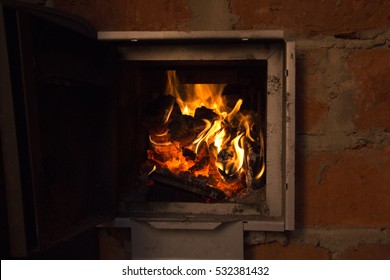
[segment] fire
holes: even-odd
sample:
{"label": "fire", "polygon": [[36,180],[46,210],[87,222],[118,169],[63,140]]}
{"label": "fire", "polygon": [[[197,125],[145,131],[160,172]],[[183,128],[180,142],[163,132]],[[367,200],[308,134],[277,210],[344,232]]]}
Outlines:
{"label": "fire", "polygon": [[203,176],[209,178],[212,186],[223,191],[229,197],[262,177],[265,169],[264,160],[264,144],[262,134],[255,136],[251,115],[246,115],[240,112],[243,100],[238,98],[233,108],[228,108],[225,98],[222,94],[226,85],[220,84],[180,84],[175,71],[167,71],[166,100],[163,100],[156,110],[157,120],[150,121],[148,125],[152,149],[148,151],[148,158],[154,161],[162,168],[168,169],[174,174],[179,175],[184,172],[190,172],[194,177]]}
{"label": "fire", "polygon": [[183,114],[187,115],[194,116],[196,109],[203,106],[217,110],[219,110],[224,103],[222,96],[223,88],[224,90],[225,85],[221,84],[180,84],[178,79],[176,75],[176,71],[167,71],[167,75],[168,79],[167,83],[166,92],[174,96]]}

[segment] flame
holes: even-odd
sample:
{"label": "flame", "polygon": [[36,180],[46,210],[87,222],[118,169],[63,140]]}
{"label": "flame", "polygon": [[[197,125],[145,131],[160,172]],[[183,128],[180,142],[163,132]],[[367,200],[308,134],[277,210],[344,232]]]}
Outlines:
{"label": "flame", "polygon": [[223,163],[220,162],[216,163],[218,168],[223,171],[226,175],[232,176],[235,174],[242,168],[244,160],[244,150],[240,145],[242,138],[243,134],[240,134],[231,141],[232,144],[229,150],[229,152],[231,152],[232,157],[225,162]]}
{"label": "flame", "polygon": [[152,169],[148,174],[149,175],[153,173],[157,168],[155,164]]}
{"label": "flame", "polygon": [[176,71],[170,70],[167,72],[168,82],[167,80],[166,92],[174,96],[183,114],[186,115],[194,116],[196,109],[204,106],[208,108],[213,108],[219,110],[221,106],[224,102],[222,97],[222,93],[225,86],[224,84],[180,84],[178,79],[176,75]]}
{"label": "flame", "polygon": [[265,167],[264,150],[264,138],[262,132],[260,132],[260,146],[261,148],[260,153],[262,156],[261,168],[257,175],[255,177],[256,180],[259,180],[263,175],[265,171]]}
{"label": "flame", "polygon": [[[259,141],[262,164],[260,170],[252,176],[255,181],[263,176],[265,170],[264,157],[264,142],[261,132],[259,139],[253,136],[253,124],[252,117],[239,112],[244,100],[238,99],[233,108],[227,108],[225,99],[222,94],[226,84],[180,84],[175,71],[167,71],[167,80],[166,93],[173,96],[180,109],[182,115],[196,117],[196,109],[204,107],[213,112],[213,119],[203,119],[204,127],[202,131],[198,133],[193,141],[184,147],[177,141],[171,140],[169,129],[158,134],[150,135],[149,139],[153,149],[148,151],[148,158],[155,160],[162,168],[167,168],[175,174],[189,171],[195,176],[202,175],[208,177],[213,177],[214,187],[221,189],[229,196],[243,188],[245,183],[240,178],[244,174],[248,159],[244,153],[248,152],[245,147],[246,143],[252,143]],[[172,107],[164,120],[164,124],[168,124],[173,108]],[[184,155],[183,148],[194,153],[192,157]]]}

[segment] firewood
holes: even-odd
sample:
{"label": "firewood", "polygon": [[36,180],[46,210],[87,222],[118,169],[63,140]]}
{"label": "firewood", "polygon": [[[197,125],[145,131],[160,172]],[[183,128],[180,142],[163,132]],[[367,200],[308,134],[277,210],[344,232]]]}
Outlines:
{"label": "firewood", "polygon": [[261,152],[261,147],[259,141],[251,141],[246,138],[244,142],[245,152],[246,156],[245,161],[245,179],[246,185],[251,187],[254,189],[258,189],[263,186],[263,178],[256,179],[256,175],[260,172],[263,165],[264,158]]}
{"label": "firewood", "polygon": [[210,161],[210,157],[208,156],[204,156],[195,162],[195,165],[190,168],[189,171],[192,173],[196,171],[202,170],[203,169],[208,165]]}
{"label": "firewood", "polygon": [[150,134],[157,134],[165,132],[171,115],[178,114],[182,115],[176,111],[180,110],[178,106],[174,97],[170,95],[162,95],[157,98],[149,102],[143,113],[143,124],[148,130]]}
{"label": "firewood", "polygon": [[169,126],[169,132],[171,136],[172,140],[179,142],[183,148],[184,147],[192,143],[198,136],[201,131],[203,131],[206,125],[205,125],[204,121],[200,120],[188,115],[177,115],[171,119]]}
{"label": "firewood", "polygon": [[197,108],[195,111],[194,117],[198,119],[206,119],[212,122],[216,120],[220,119],[219,115],[216,113],[211,109],[207,108],[204,106]]}
{"label": "firewood", "polygon": [[185,157],[187,161],[195,161],[196,159],[196,155],[193,151],[189,149],[184,147],[183,149],[182,147],[182,153],[184,157]]}
{"label": "firewood", "polygon": [[184,181],[185,176],[176,176],[166,171],[167,170],[161,171],[162,170],[153,172],[149,176],[149,178],[165,186],[182,190],[201,196],[213,199],[214,200],[219,201],[223,200],[226,196],[224,192],[218,189],[204,183],[201,183],[201,180],[198,180],[191,175],[191,181]]}

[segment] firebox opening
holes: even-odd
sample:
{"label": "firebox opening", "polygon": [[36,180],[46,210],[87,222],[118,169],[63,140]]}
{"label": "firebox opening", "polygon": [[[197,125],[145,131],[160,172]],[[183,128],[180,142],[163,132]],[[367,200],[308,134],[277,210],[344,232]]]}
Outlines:
{"label": "firebox opening", "polygon": [[[122,80],[119,101],[118,143],[119,181],[125,201],[142,202],[205,202],[260,203],[265,200],[266,171],[264,173],[266,136],[267,60],[241,60],[215,61],[124,61],[121,66]],[[212,104],[205,104],[211,98],[207,97],[199,103],[197,111],[191,115],[181,103],[191,100],[191,94],[187,88],[206,87],[211,90],[220,89],[220,96],[224,103],[225,109],[215,109]],[[241,162],[240,171],[222,170],[235,155],[233,149],[233,137],[241,137],[236,142],[236,146],[246,152]],[[217,133],[197,139],[201,133],[213,130],[211,126],[217,122],[222,123],[215,129],[218,133],[224,129],[225,138],[230,138],[230,142],[218,151],[216,147]],[[173,74],[178,88],[173,89],[168,86],[172,81]],[[245,126],[239,118],[249,118],[251,122]],[[207,167],[207,171],[199,170],[212,163],[218,167]],[[169,159],[175,160],[174,167],[169,167]],[[224,111],[218,117],[215,112]],[[173,150],[173,154],[167,154],[167,150]],[[245,137],[245,127],[249,129]],[[181,161],[185,161],[185,168]]]}

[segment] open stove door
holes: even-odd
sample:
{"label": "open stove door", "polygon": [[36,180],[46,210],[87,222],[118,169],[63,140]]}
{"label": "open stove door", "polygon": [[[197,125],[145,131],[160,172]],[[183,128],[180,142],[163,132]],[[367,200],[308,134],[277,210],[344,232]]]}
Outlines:
{"label": "open stove door", "polygon": [[97,33],[86,22],[55,11],[51,9],[32,5],[23,5],[5,1],[0,1],[0,48],[1,72],[0,79],[1,128],[1,181],[2,206],[7,214],[1,225],[3,233],[4,225],[9,231],[11,257],[23,257],[53,246],[59,242],[71,238],[86,229],[114,216],[115,203],[114,192],[114,150],[113,145],[114,125],[114,99],[112,78],[113,64],[109,48],[96,40]]}

